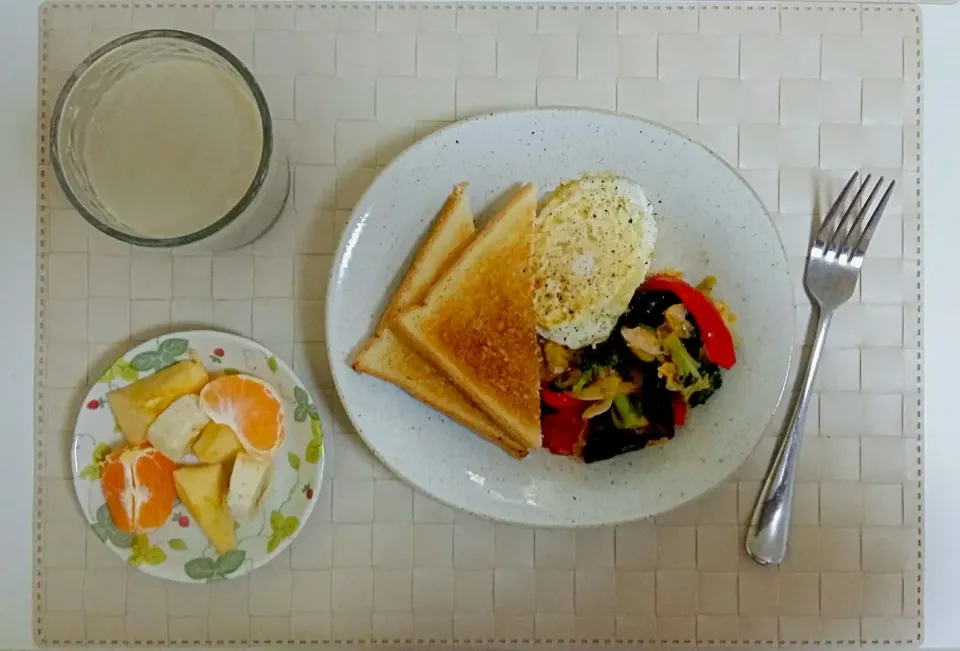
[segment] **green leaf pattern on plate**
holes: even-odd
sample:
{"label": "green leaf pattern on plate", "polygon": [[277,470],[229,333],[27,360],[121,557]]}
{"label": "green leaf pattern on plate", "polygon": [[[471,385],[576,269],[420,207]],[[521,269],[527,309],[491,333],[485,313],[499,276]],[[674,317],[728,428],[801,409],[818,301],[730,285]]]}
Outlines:
{"label": "green leaf pattern on plate", "polygon": [[130,363],[135,370],[141,372],[158,371],[176,362],[178,357],[187,352],[189,345],[188,340],[180,338],[169,338],[161,342],[156,351],[147,351],[140,353],[133,358]]}
{"label": "green leaf pattern on plate", "polygon": [[224,575],[228,575],[236,571],[241,566],[244,561],[246,556],[246,552],[242,550],[232,550],[219,558],[220,570]]}
{"label": "green leaf pattern on plate", "polygon": [[166,553],[158,546],[151,546],[145,535],[135,535],[133,541],[131,548],[131,552],[127,560],[128,564],[134,567],[138,567],[143,564],[152,565],[158,565],[164,562],[167,558]]}
{"label": "green leaf pattern on plate", "polygon": [[313,420],[318,421],[319,417],[316,407],[311,401],[308,394],[302,387],[296,386],[294,389],[294,397],[296,404],[294,418],[296,422],[302,422],[306,420],[308,416]]}
{"label": "green leaf pattern on plate", "polygon": [[139,377],[139,371],[129,362],[122,357],[113,363],[104,373],[99,380],[100,383],[108,383],[118,378],[125,381],[130,382],[136,381]]}
{"label": "green leaf pattern on plate", "polygon": [[304,458],[308,463],[315,464],[319,461],[321,455],[323,435],[321,422],[319,418],[311,418],[311,440],[308,444],[304,454]]}
{"label": "green leaf pattern on plate", "polygon": [[267,542],[267,552],[272,553],[279,545],[284,540],[294,535],[299,527],[299,519],[294,516],[285,516],[280,510],[273,510],[270,515],[271,535]]}
{"label": "green leaf pattern on plate", "polygon": [[180,338],[168,338],[161,342],[157,351],[162,355],[171,358],[175,358],[187,352],[189,345],[188,340]]}
{"label": "green leaf pattern on plate", "polygon": [[320,444],[316,441],[311,441],[308,445],[305,452],[304,458],[308,463],[315,464],[320,460]]}
{"label": "green leaf pattern on plate", "polygon": [[185,563],[184,570],[189,578],[200,581],[213,581],[223,579],[239,569],[246,558],[246,551],[237,548],[215,559],[204,557],[195,558]]}
{"label": "green leaf pattern on plate", "polygon": [[92,459],[93,463],[98,464],[102,463],[112,451],[110,446],[105,443],[96,444],[92,454]]}
{"label": "green leaf pattern on plate", "polygon": [[99,443],[93,450],[91,463],[85,466],[80,473],[80,477],[90,481],[94,481],[100,479],[101,469],[101,464],[105,458],[111,453],[111,447],[105,443]]}
{"label": "green leaf pattern on plate", "polygon": [[304,422],[309,416],[311,431],[311,440],[304,451],[304,460],[308,463],[317,464],[321,456],[323,431],[320,417],[315,405],[311,401],[306,391],[297,385],[294,389],[294,398],[296,403],[294,419],[298,422]]}
{"label": "green leaf pattern on plate", "polygon": [[107,505],[103,503],[96,513],[96,521],[92,526],[95,533],[102,541],[107,542],[108,541],[116,547],[122,549],[132,548],[134,541],[134,535],[129,533],[122,532],[117,529],[109,513]]}
{"label": "green leaf pattern on plate", "polygon": [[185,573],[192,579],[199,580],[209,580],[214,576],[219,567],[219,559],[214,559],[206,557],[198,557],[186,562],[184,566]]}
{"label": "green leaf pattern on plate", "polygon": [[[120,532],[114,523],[99,490],[100,469],[103,461],[112,451],[105,439],[112,443],[120,440],[119,429],[111,416],[108,425],[96,420],[92,429],[95,446],[90,454],[90,462],[77,472],[77,480],[88,483],[88,506],[92,528],[97,537],[121,552],[130,566],[144,569],[160,566],[182,567],[177,573],[189,580],[205,582],[225,580],[247,566],[254,568],[262,562],[264,542],[250,546],[255,541],[265,541],[266,554],[274,553],[299,530],[304,506],[313,498],[311,486],[316,486],[315,469],[309,464],[317,464],[322,458],[323,429],[317,407],[306,390],[293,381],[294,421],[309,426],[309,439],[299,451],[287,451],[289,493],[279,497],[263,526],[243,533],[246,528],[240,525],[237,532],[239,548],[214,558],[205,538],[206,551],[201,551],[197,536],[202,534],[190,519],[174,518],[159,531],[149,536]],[[157,341],[155,348],[143,347],[137,354],[116,360],[98,380],[98,384],[106,384],[111,389],[137,380],[183,359],[191,347],[206,349],[208,343],[175,336]],[[259,361],[266,360],[266,368],[280,380],[289,370],[281,369],[277,357],[266,354]],[[228,366],[222,369],[223,374],[250,372],[256,375],[249,363],[241,362],[242,368]],[[224,364],[237,363],[238,356],[228,354],[223,359]],[[307,438],[301,432],[297,447]],[[88,418],[98,410],[88,410]],[[103,409],[105,415],[110,416],[109,409]],[[278,390],[283,393],[282,380]],[[282,463],[279,454],[276,462]]]}

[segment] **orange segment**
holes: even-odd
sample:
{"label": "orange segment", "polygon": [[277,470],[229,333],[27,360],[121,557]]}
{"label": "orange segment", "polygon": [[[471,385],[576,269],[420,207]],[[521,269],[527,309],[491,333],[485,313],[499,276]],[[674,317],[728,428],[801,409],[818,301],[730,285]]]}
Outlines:
{"label": "orange segment", "polygon": [[170,518],[176,493],[172,474],[176,467],[175,463],[155,449],[144,445],[132,448],[128,447],[121,448],[112,453],[104,460],[101,470],[101,486],[105,500],[114,523],[118,530],[129,533],[147,533],[160,527]]}
{"label": "orange segment", "polygon": [[137,524],[142,531],[149,531],[159,528],[170,518],[176,496],[175,484],[173,480],[173,473],[176,468],[176,464],[157,450],[153,449],[137,456],[134,473],[137,491],[143,498],[138,501]]}
{"label": "orange segment", "polygon": [[248,375],[237,374],[222,376],[207,384],[200,393],[200,406],[211,420],[218,424],[227,426],[235,432],[245,450],[253,457],[262,458],[271,456],[283,441],[285,434],[283,405],[275,390],[262,380]]}
{"label": "orange segment", "polygon": [[113,521],[118,530],[129,533],[134,530],[133,517],[133,491],[127,489],[127,479],[124,464],[119,461],[120,450],[108,456],[103,463],[101,474],[101,486],[104,497]]}

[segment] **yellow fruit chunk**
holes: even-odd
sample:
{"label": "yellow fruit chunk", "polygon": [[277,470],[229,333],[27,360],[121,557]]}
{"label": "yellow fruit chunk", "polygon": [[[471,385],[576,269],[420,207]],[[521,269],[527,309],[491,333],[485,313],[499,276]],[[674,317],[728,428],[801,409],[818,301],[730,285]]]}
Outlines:
{"label": "yellow fruit chunk", "polygon": [[210,422],[204,427],[199,437],[193,445],[193,450],[199,461],[206,463],[220,463],[235,457],[242,448],[240,441],[232,429],[228,426]]}
{"label": "yellow fruit chunk", "polygon": [[107,400],[119,427],[130,445],[138,445],[146,441],[148,428],[158,416],[162,412],[181,396],[198,393],[208,381],[208,376],[203,364],[194,360],[184,360],[120,389],[114,390],[107,395]]}
{"label": "yellow fruit chunk", "polygon": [[179,398],[160,414],[148,428],[147,435],[148,441],[165,455],[175,461],[180,461],[187,452],[202,430],[210,421],[199,407],[197,395],[189,394]]}
{"label": "yellow fruit chunk", "polygon": [[208,538],[216,551],[220,555],[237,548],[234,520],[225,509],[224,501],[228,487],[229,476],[221,464],[185,466],[174,471],[174,479],[177,493],[181,500]]}
{"label": "yellow fruit chunk", "polygon": [[243,452],[236,456],[229,483],[229,490],[226,502],[228,510],[235,519],[246,520],[252,519],[263,506],[269,496],[272,485],[274,473],[274,467],[272,459],[256,459]]}

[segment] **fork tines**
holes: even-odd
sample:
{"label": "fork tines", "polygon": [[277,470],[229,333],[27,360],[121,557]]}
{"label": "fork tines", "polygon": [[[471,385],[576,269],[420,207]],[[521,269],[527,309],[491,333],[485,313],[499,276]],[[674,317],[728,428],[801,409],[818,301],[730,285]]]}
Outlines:
{"label": "fork tines", "polygon": [[[867,216],[871,206],[885,181],[884,177],[880,177],[869,192],[866,199],[861,201],[863,194],[871,184],[872,175],[868,173],[862,183],[857,183],[860,174],[855,171],[824,218],[813,247],[814,252],[819,252],[823,257],[841,258],[856,265],[860,264],[895,186],[895,181],[891,180],[884,191],[874,210]],[[840,215],[852,189],[856,186],[856,191],[845,211]]]}

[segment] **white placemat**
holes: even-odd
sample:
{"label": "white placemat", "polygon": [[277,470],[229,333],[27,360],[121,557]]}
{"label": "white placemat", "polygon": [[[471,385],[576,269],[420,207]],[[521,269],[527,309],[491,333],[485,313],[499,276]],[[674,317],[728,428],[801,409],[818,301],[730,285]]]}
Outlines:
{"label": "white placemat", "polygon": [[[797,645],[916,644],[922,632],[920,121],[920,12],[904,5],[804,4],[506,5],[277,4],[107,4],[46,4],[41,12],[39,239],[35,637],[43,645],[245,645],[324,644],[495,645],[712,644]],[[663,121],[704,143],[741,170],[774,214],[797,273],[797,323],[806,324],[810,308],[799,282],[814,202],[829,200],[852,169],[879,171],[900,181],[864,267],[860,292],[835,318],[803,447],[790,557],[780,568],[760,568],[742,554],[741,534],[774,442],[766,437],[738,476],[698,502],[652,521],[608,529],[553,532],[493,524],[451,511],[414,491],[379,465],[352,431],[332,391],[322,329],[324,289],[337,237],[362,189],[400,149],[445,123],[483,111],[538,105],[576,105],[613,110]],[[209,325],[255,337],[312,379],[324,411],[331,469],[317,510],[289,552],[247,578],[201,586],[164,583],[125,566],[85,526],[70,488],[67,454],[73,419],[86,386],[118,352],[151,334],[190,325]],[[263,86],[295,163],[293,204],[273,231],[251,247],[225,255],[189,256],[134,250],[101,236],[72,211],[54,182],[45,148],[49,113],[66,74],[94,47],[137,28],[184,28],[213,37],[247,62]]]}

